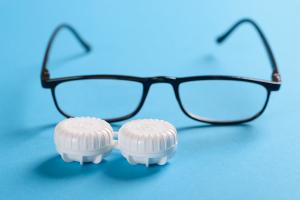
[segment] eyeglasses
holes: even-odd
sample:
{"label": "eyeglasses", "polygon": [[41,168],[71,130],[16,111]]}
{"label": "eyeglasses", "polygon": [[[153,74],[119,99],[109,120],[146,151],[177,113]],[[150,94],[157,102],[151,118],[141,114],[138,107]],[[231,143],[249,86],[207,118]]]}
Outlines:
{"label": "eyeglasses", "polygon": [[264,111],[268,103],[271,91],[279,91],[281,84],[281,80],[279,72],[274,56],[265,36],[257,24],[252,19],[241,19],[228,30],[224,34],[217,38],[217,43],[222,43],[238,27],[242,24],[248,23],[254,27],[262,41],[270,61],[272,69],[272,76],[270,81],[244,77],[234,76],[207,75],[203,76],[177,77],[160,76],[150,77],[143,77],[120,75],[110,75],[104,74],[75,76],[56,78],[51,78],[47,66],[50,51],[53,43],[58,33],[64,29],[69,30],[88,53],[91,49],[74,28],[66,24],[62,24],[56,28],[50,38],[45,54],[42,66],[41,75],[41,83],[43,88],[51,89],[52,96],[56,107],[59,112],[66,117],[85,116],[94,116],[102,118],[109,122],[115,122],[128,119],[132,117],[138,113],[142,107],[152,84],[161,83],[166,83],[171,85],[174,91],[177,100],[182,111],[189,117],[198,121],[214,124],[234,124],[246,122],[253,120],[260,116]]}

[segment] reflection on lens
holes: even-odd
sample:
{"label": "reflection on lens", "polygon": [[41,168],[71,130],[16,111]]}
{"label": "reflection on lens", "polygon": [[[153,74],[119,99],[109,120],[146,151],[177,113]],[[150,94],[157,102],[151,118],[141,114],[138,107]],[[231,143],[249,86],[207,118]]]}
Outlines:
{"label": "reflection on lens", "polygon": [[182,83],[179,89],[181,102],[186,111],[200,117],[212,120],[225,121],[233,121],[247,119],[255,115],[261,111],[267,99],[268,92],[263,86],[249,82],[225,80],[203,80],[199,81],[193,81]]}
{"label": "reflection on lens", "polygon": [[72,116],[92,116],[107,119],[115,118],[124,116],[134,111],[137,107],[141,99],[142,95],[143,87],[141,83],[130,81],[119,80],[99,79],[92,80],[81,80],[65,82],[60,84],[56,87],[55,92],[56,97],[59,107],[66,113]]}

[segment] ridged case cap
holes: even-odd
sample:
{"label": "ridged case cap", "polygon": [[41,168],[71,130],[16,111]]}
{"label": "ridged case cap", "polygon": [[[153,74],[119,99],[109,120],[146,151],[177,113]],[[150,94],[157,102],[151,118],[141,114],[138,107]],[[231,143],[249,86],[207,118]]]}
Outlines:
{"label": "ridged case cap", "polygon": [[118,145],[120,150],[130,163],[135,164],[139,163],[147,166],[150,164],[160,164],[162,165],[166,163],[168,159],[172,157],[176,149],[177,143],[177,133],[176,129],[173,125],[168,122],[162,120],[154,119],[140,119],[131,121],[125,124],[120,128],[118,136]]}
{"label": "ridged case cap", "polygon": [[66,161],[77,161],[81,163],[85,162],[89,162],[100,163],[103,157],[112,150],[114,144],[113,137],[113,131],[111,126],[105,121],[97,118],[91,117],[77,117],[63,120],[55,127],[55,133],[54,138],[57,150],[62,157]]}

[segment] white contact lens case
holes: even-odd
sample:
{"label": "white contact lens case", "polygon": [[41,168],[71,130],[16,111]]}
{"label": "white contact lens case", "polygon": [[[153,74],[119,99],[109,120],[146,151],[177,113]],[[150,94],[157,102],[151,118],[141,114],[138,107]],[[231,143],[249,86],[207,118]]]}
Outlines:
{"label": "white contact lens case", "polygon": [[168,160],[172,157],[175,152],[177,145],[176,128],[168,122],[162,120],[152,119],[142,119],[131,121],[125,124],[120,128],[118,138],[118,146],[123,156],[127,159],[129,163],[134,164],[145,164],[147,167],[150,164],[157,164],[162,165],[166,164]]}
{"label": "white contact lens case", "polygon": [[57,151],[65,162],[77,161],[82,164],[85,162],[92,162],[96,164],[100,163],[103,157],[110,153],[113,148],[119,149],[121,153],[127,160],[131,164],[143,164],[147,166],[154,164],[164,165],[175,153],[177,145],[177,135],[176,128],[166,121],[155,119],[143,119],[131,121],[126,123],[122,126],[117,134],[118,136],[118,140],[113,140],[114,133],[112,128],[106,121],[91,117],[77,117],[75,118],[66,119],[56,125],[54,138]]}
{"label": "white contact lens case", "polygon": [[107,155],[112,150],[114,145],[113,136],[113,132],[112,128],[109,123],[103,120],[91,117],[79,117],[73,118],[66,119],[59,123],[55,128],[55,132],[54,139],[57,151],[61,156],[63,160],[67,162],[76,161],[80,162],[82,164],[85,162],[92,162],[96,164],[100,163],[103,157]]}

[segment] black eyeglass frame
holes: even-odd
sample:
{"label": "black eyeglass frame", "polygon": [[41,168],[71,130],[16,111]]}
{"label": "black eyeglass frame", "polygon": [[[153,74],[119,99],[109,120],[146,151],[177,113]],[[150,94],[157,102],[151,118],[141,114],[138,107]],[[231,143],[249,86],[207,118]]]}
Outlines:
{"label": "black eyeglass frame", "polygon": [[[240,24],[248,23],[253,26],[258,33],[267,52],[272,68],[272,77],[271,81],[252,78],[237,76],[208,75],[202,76],[176,77],[164,76],[146,77],[142,77],[122,75],[117,75],[103,74],[91,75],[73,76],[57,78],[51,78],[47,66],[49,55],[52,45],[56,36],[61,30],[65,29],[70,31],[88,53],[91,49],[90,45],[82,39],[82,38],[72,26],[65,24],[58,26],[54,31],[50,38],[45,54],[42,66],[41,75],[41,83],[43,88],[51,89],[51,93],[56,107],[59,112],[67,118],[74,117],[61,110],[56,97],[55,88],[60,84],[65,82],[82,80],[97,79],[123,80],[137,82],[143,84],[142,98],[134,111],[124,116],[108,119],[104,119],[110,122],[116,122],[128,119],[137,114],[141,109],[144,103],[151,85],[157,83],[166,83],[171,84],[180,107],[184,114],[197,121],[219,125],[226,125],[243,123],[251,121],[260,116],[264,111],[270,98],[270,93],[273,91],[279,91],[281,84],[281,80],[279,71],[276,62],[269,44],[263,33],[257,24],[252,20],[247,18],[238,21],[227,31],[216,39],[217,43],[222,43]],[[201,81],[204,80],[226,80],[246,82],[261,85],[267,90],[267,95],[266,100],[261,110],[254,115],[248,118],[237,120],[222,121],[204,118],[200,116],[191,113],[185,109],[180,98],[179,85],[186,82],[195,81]]]}

